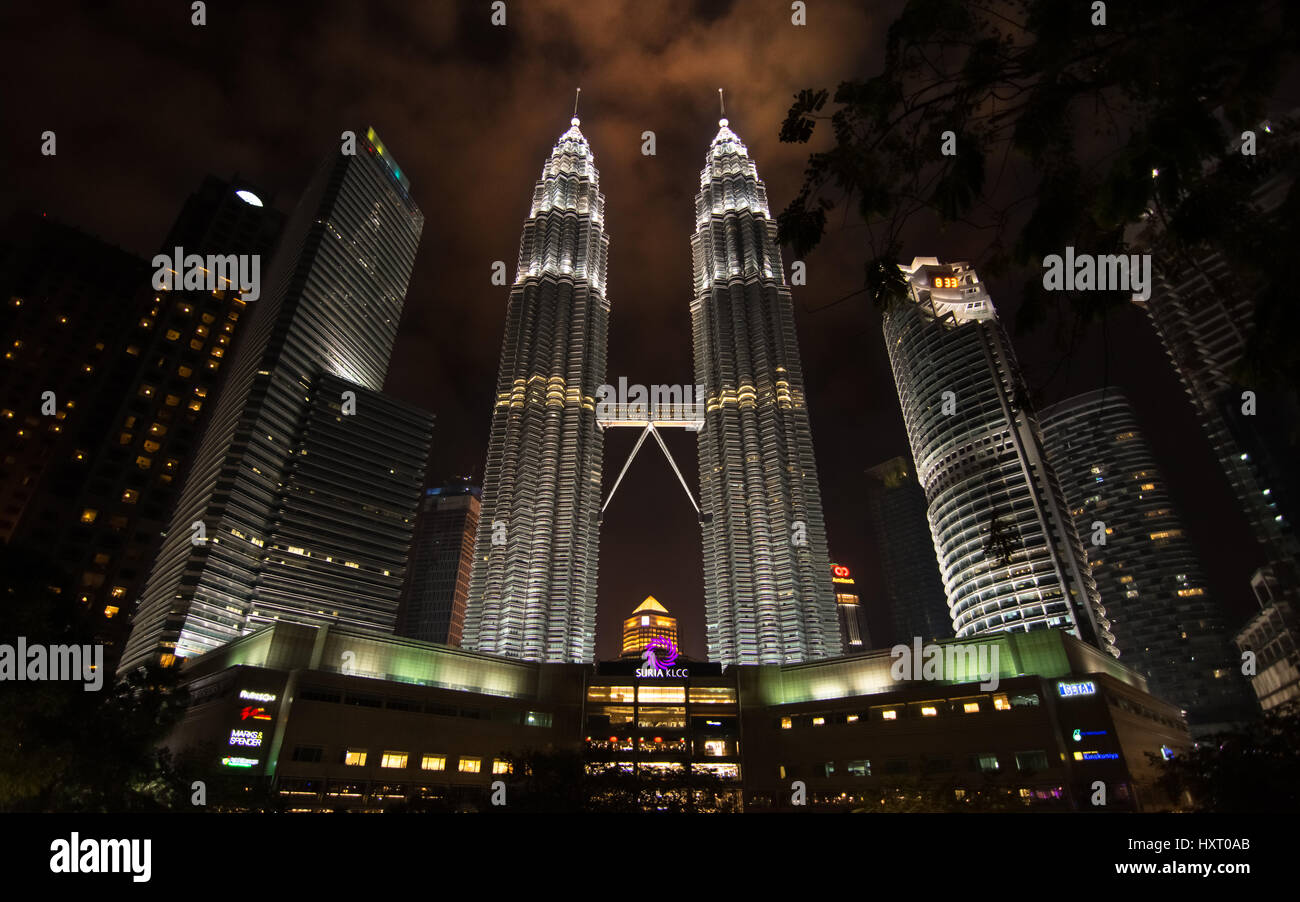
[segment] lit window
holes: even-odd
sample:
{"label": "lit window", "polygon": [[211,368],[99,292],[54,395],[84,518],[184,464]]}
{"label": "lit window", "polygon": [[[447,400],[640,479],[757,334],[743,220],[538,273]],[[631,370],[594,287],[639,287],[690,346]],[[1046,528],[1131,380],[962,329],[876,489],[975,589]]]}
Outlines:
{"label": "lit window", "polygon": [[147,384],[143,384],[138,393],[141,397],[151,397],[154,391],[153,387]]}
{"label": "lit window", "polygon": [[846,723],[856,723],[859,719],[859,715],[851,714],[846,716]]}
{"label": "lit window", "polygon": [[399,752],[385,751],[382,756],[381,761],[381,767],[397,769],[405,769],[407,766],[408,754],[404,752]]}
{"label": "lit window", "polygon": [[97,565],[104,565],[108,563],[110,559],[110,554],[100,552],[94,555],[93,562]]}
{"label": "lit window", "polygon": [[177,369],[177,374],[183,378],[187,378],[192,375],[193,371],[190,367],[181,364]]}
{"label": "lit window", "polygon": [[825,718],[822,716],[813,717],[812,724],[816,726],[820,726],[825,724]]}
{"label": "lit window", "polygon": [[123,445],[130,444],[133,438],[133,434],[130,432],[122,432],[119,436],[119,443]]}
{"label": "lit window", "polygon": [[963,708],[965,713],[979,713],[980,709],[980,706],[978,702],[965,702]]}
{"label": "lit window", "polygon": [[481,770],[481,759],[477,758],[470,758],[462,757],[459,761],[458,770],[463,773],[479,773]]}
{"label": "lit window", "polygon": [[921,708],[921,716],[930,717],[937,716],[937,708],[933,706],[925,706]]}
{"label": "lit window", "polygon": [[1010,710],[1012,706],[1006,694],[999,694],[994,697],[994,706],[996,710]]}
{"label": "lit window", "polygon": [[441,755],[423,755],[421,763],[421,769],[431,771],[441,771],[445,770],[446,757]]}
{"label": "lit window", "polygon": [[149,453],[155,453],[160,449],[161,445],[159,442],[151,439],[146,439],[143,443],[144,450]]}
{"label": "lit window", "polygon": [[180,400],[178,396],[172,394],[168,394],[165,398],[165,404],[168,406],[177,406]]}
{"label": "lit window", "polygon": [[89,524],[94,522],[97,516],[97,510],[88,508],[82,511],[81,522]]}
{"label": "lit window", "polygon": [[165,336],[167,340],[172,341],[179,339],[180,335],[179,331],[174,329],[170,329],[166,331]]}
{"label": "lit window", "polygon": [[492,774],[508,774],[512,772],[511,764],[508,760],[498,759],[494,759]]}
{"label": "lit window", "polygon": [[793,724],[792,722],[792,718],[788,717],[783,717],[781,720],[781,729],[792,729]]}
{"label": "lit window", "polygon": [[110,619],[116,615],[119,611],[119,607],[110,605],[105,607],[104,612],[105,619]]}
{"label": "lit window", "polygon": [[133,504],[138,500],[139,494],[137,490],[129,489],[125,489],[122,495],[122,501],[129,504]]}
{"label": "lit window", "polygon": [[133,356],[138,356],[139,352],[139,348],[134,345],[129,345],[126,349],[126,354]]}
{"label": "lit window", "polygon": [[190,410],[197,412],[201,409],[202,402],[196,399],[191,401],[188,406]]}
{"label": "lit window", "polygon": [[882,712],[882,719],[887,720],[897,720],[897,710],[886,710]]}
{"label": "lit window", "polygon": [[350,749],[345,751],[343,763],[348,766],[364,766],[366,762],[367,754],[366,750],[352,750]]}
{"label": "lit window", "polygon": [[194,350],[202,350],[204,342],[197,338],[190,341],[190,347]]}
{"label": "lit window", "polygon": [[1199,596],[1204,594],[1204,590],[1201,588],[1190,588],[1186,589],[1180,589],[1177,593],[1179,597]]}
{"label": "lit window", "polygon": [[1154,490],[1155,487],[1153,483],[1145,483],[1140,486],[1140,490],[1147,491]]}
{"label": "lit window", "polygon": [[152,466],[152,458],[145,456],[137,456],[136,461],[135,461],[138,468],[147,470]]}

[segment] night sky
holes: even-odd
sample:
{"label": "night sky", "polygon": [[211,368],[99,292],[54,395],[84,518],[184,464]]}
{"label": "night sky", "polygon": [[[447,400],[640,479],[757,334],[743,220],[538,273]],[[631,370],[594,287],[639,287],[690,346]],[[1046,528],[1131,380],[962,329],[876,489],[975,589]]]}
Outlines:
{"label": "night sky", "polygon": [[[154,254],[186,196],[209,174],[247,178],[289,213],[319,158],[338,146],[340,131],[373,125],[408,176],[426,223],[385,390],[438,416],[428,481],[469,473],[481,480],[508,289],[490,284],[492,262],[503,260],[513,280],[520,234],[543,161],[569,123],[575,87],[582,86],[580,116],[600,173],[610,245],[607,295],[612,305],[608,382],[692,384],[690,238],[700,170],[718,118],[717,88],[726,88],[727,117],[755,159],[775,216],[799,189],[809,147],[778,143],[778,130],[795,92],[878,73],[885,31],[902,3],[810,2],[807,27],[793,27],[786,0],[744,2],[513,0],[505,27],[491,26],[489,1],[244,4],[212,0],[204,27],[191,26],[189,2],[132,3],[92,9],[53,1],[0,11],[0,45],[8,81],[0,111],[0,216],[28,207],[148,258]],[[807,259],[808,285],[793,291],[832,558],[853,568],[877,638],[881,631],[877,560],[865,515],[866,468],[908,450],[876,312],[860,296],[826,307],[862,286],[864,230],[835,214],[829,238]],[[1257,561],[1247,530],[1145,314],[1132,307],[1089,332],[1067,360],[1064,323],[1051,323],[1015,341],[1027,379],[1042,406],[1108,383],[1132,399],[1232,627],[1255,608],[1247,580]],[[695,515],[660,451],[647,444],[605,515],[601,546],[598,657],[617,656],[620,621],[649,593],[681,619],[684,654],[705,659],[700,541]],[[980,263],[986,240],[954,227],[942,233],[921,222],[907,238],[904,254]],[[606,492],[635,441],[636,430],[613,430],[606,440]],[[677,431],[666,438],[694,491],[697,480],[694,435]],[[1013,323],[1023,275],[989,282],[994,304]],[[58,156],[40,155],[40,134],[56,131]],[[644,130],[656,132],[657,156],[640,154]]]}

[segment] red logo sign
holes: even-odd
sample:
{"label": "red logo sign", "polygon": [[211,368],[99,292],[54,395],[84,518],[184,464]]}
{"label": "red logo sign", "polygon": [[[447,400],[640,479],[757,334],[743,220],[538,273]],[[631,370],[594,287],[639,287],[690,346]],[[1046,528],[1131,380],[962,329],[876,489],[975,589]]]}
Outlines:
{"label": "red logo sign", "polygon": [[264,707],[256,706],[245,706],[241,712],[241,720],[246,720],[250,719],[259,720],[272,720],[271,715],[267,713]]}

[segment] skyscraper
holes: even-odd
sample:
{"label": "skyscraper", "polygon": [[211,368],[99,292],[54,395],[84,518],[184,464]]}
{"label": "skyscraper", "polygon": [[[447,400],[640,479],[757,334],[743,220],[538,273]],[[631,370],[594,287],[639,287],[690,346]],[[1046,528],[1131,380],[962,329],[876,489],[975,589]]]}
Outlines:
{"label": "skyscraper", "polygon": [[855,582],[848,567],[832,563],[832,582],[836,591],[836,601],[842,640],[841,652],[846,655],[860,653],[871,648],[870,641],[859,596],[855,587]]}
{"label": "skyscraper", "polygon": [[456,646],[461,645],[473,561],[474,547],[480,516],[482,488],[464,483],[451,483],[426,491],[418,513],[398,614],[397,633],[406,637]]}
{"label": "skyscraper", "polygon": [[927,514],[957,638],[993,632],[1062,628],[1110,653],[1118,654],[1080,541],[1056,477],[1043,452],[1039,429],[1012,350],[984,286],[968,263],[941,264],[934,258],[915,258],[910,265],[899,264],[909,284],[908,295],[883,312],[884,335],[919,482],[927,497]]}
{"label": "skyscraper", "polygon": [[693,238],[694,296],[691,306],[696,382],[704,386],[706,397],[705,427],[698,435],[707,639],[710,659],[727,665],[792,663],[839,654],[840,634],[790,290],[786,283],[765,190],[745,146],[723,118],[709,150],[696,200],[696,220]]}
{"label": "skyscraper", "polygon": [[265,553],[248,620],[249,628],[282,619],[300,622],[322,618],[350,625],[393,631],[433,430],[433,415],[325,372],[315,376],[286,467],[277,513],[265,539]]}
{"label": "skyscraper", "polygon": [[621,658],[640,658],[652,641],[661,636],[669,640],[676,649],[680,647],[677,617],[673,617],[654,596],[649,596],[634,610],[632,616],[624,620],[623,625]]}
{"label": "skyscraper", "polygon": [[929,527],[925,494],[913,474],[910,462],[900,456],[868,469],[868,512],[871,531],[880,555],[885,596],[892,623],[892,635],[881,645],[910,644],[913,638],[932,639],[952,638],[953,630],[944,588],[937,565],[933,539]]}
{"label": "skyscraper", "polygon": [[516,278],[509,296],[483,490],[483,500],[465,622],[463,647],[532,661],[585,662],[594,658],[598,547],[598,517],[601,501],[603,436],[596,423],[596,397],[605,377],[610,306],[605,294],[608,241],[604,226],[604,201],[592,152],[576,117],[552,150],[539,178],[521,240]]}
{"label": "skyscraper", "polygon": [[[287,228],[266,295],[253,306],[253,316],[192,467],[136,613],[120,671],[155,658],[167,663],[215,648],[247,631],[251,622],[286,614],[286,605],[270,598],[265,611],[258,606],[256,590],[265,559],[293,553],[274,536],[293,474],[293,457],[301,449],[302,423],[322,372],[376,393],[382,387],[424,218],[409,195],[409,181],[372,129],[356,135],[356,154],[330,152],[317,169]],[[391,631],[395,619],[396,595],[391,602],[357,613],[353,622]],[[304,599],[292,614],[307,620],[321,617],[316,599]],[[356,573],[353,587],[339,591],[340,601],[353,590],[364,599],[370,573]],[[359,483],[348,487],[360,508],[370,487]],[[367,402],[357,396],[358,411]]]}
{"label": "skyscraper", "polygon": [[1166,483],[1125,396],[1111,388],[1081,394],[1039,411],[1044,447],[1057,474],[1080,536],[1088,536],[1090,569],[1106,605],[1108,618],[1125,663],[1146,675],[1151,692],[1183,708],[1194,731],[1212,732],[1253,714],[1254,704],[1240,675],[1240,660],[1233,650],[1221,610],[1212,598],[1205,576],[1176,509],[1168,496]]}
{"label": "skyscraper", "polygon": [[[1194,408],[1199,421],[1259,545],[1261,561],[1293,591],[1300,571],[1300,539],[1293,530],[1300,490],[1295,471],[1296,440],[1290,430],[1300,413],[1295,388],[1264,387],[1245,376],[1241,367],[1255,331],[1255,289],[1249,274],[1236,271],[1218,251],[1185,252],[1171,247],[1159,221],[1153,216],[1146,225],[1132,228],[1132,242],[1136,248],[1154,251],[1154,282],[1149,299],[1133,301],[1146,311]],[[1283,167],[1282,172],[1266,180],[1248,201],[1253,215],[1266,222],[1279,216],[1295,178],[1290,167]],[[1280,148],[1295,152],[1296,132],[1274,128]]]}

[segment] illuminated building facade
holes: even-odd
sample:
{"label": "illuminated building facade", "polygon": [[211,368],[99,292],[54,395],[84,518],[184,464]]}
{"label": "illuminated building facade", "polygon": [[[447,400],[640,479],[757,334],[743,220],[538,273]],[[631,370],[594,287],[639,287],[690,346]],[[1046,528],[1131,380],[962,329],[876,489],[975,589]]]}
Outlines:
{"label": "illuminated building facade", "polygon": [[966,263],[941,264],[934,258],[917,258],[909,265],[899,265],[908,283],[908,296],[884,311],[884,335],[919,482],[927,497],[927,514],[956,637],[1060,627],[1112,654],[1117,654],[1085,554],[1056,477],[1043,452],[1039,430],[1011,346],[979,277]]}
{"label": "illuminated building facade", "polygon": [[915,636],[928,639],[953,637],[953,629],[929,527],[925,494],[916,479],[909,460],[897,457],[868,469],[868,515],[870,528],[880,557],[885,596],[892,623],[891,638],[881,645],[909,644]]}
{"label": "illuminated building facade", "polygon": [[[314,619],[323,608],[313,598],[287,603],[278,595],[265,610],[257,608],[256,589],[267,557],[285,553],[272,547],[277,522],[313,390],[321,391],[318,376],[323,373],[354,385],[356,409],[361,414],[365,394],[382,388],[424,219],[409,195],[409,181],[373,130],[358,132],[355,156],[331,150],[314,174],[287,227],[277,260],[230,366],[231,371],[195,457],[161,549],[143,591],[119,672],[153,659],[165,663],[205,653],[243,635],[252,623],[295,606],[298,615]],[[356,595],[356,618],[374,629],[393,630],[397,595],[362,612],[372,591],[373,575],[343,567],[335,606]],[[352,483],[334,487],[362,508],[371,486]],[[368,414],[342,421],[362,424]]]}
{"label": "illuminated building facade", "polygon": [[461,644],[473,560],[474,544],[480,517],[482,488],[464,483],[454,483],[427,490],[420,505],[398,614],[397,635],[456,646]]}
{"label": "illuminated building facade", "polygon": [[[124,646],[132,605],[140,592],[226,372],[224,364],[239,339],[249,311],[237,291],[180,290],[157,293],[150,286],[149,272],[139,272],[128,300],[98,304],[88,315],[96,330],[118,328],[117,337],[103,341],[99,359],[66,368],[67,374],[91,380],[97,399],[60,393],[64,403],[73,403],[88,415],[68,435],[73,445],[48,457],[59,472],[58,484],[34,499],[19,536],[46,550],[68,570],[80,601],[95,613],[98,638],[105,645],[106,667],[113,668]],[[259,254],[264,266],[270,263],[284,220],[265,193],[243,181],[228,181],[208,176],[185,203],[159,249],[170,255],[178,245],[188,254]],[[45,353],[56,352],[60,343],[52,338]]]}
{"label": "illuminated building facade", "polygon": [[1253,714],[1253,702],[1241,677],[1239,656],[1233,650],[1221,610],[1211,596],[1204,573],[1179,516],[1168,495],[1166,483],[1127,399],[1110,387],[1076,396],[1039,412],[1045,451],[1057,474],[1080,535],[1088,537],[1090,569],[1107,608],[1107,616],[1125,664],[1146,675],[1152,693],[1182,707],[1194,732],[1216,732]]}
{"label": "illuminated building facade", "polygon": [[791,663],[835,655],[840,651],[839,624],[830,576],[830,562],[791,298],[776,240],[777,225],[769,212],[765,188],[745,147],[724,118],[709,150],[696,200],[696,220],[693,238],[694,296],[691,306],[696,383],[705,386],[706,422],[698,437],[706,624],[709,659],[726,665]]}
{"label": "illuminated building facade", "polygon": [[[1152,251],[1155,261],[1180,261],[1176,265],[1154,266],[1151,297],[1133,302],[1146,311],[1185,390],[1203,430],[1260,547],[1262,562],[1293,590],[1300,575],[1300,540],[1293,530],[1300,493],[1295,468],[1296,442],[1291,430],[1300,415],[1295,386],[1281,389],[1247,380],[1240,371],[1255,330],[1255,295],[1250,278],[1234,270],[1220,253],[1208,251],[1192,255],[1170,249],[1158,221],[1153,218],[1129,239],[1134,246]],[[1263,221],[1279,216],[1295,177],[1285,172],[1265,182],[1248,202],[1253,215]],[[1295,152],[1295,133],[1274,135]]]}
{"label": "illuminated building facade", "polygon": [[544,165],[522,235],[516,278],[509,295],[483,488],[482,508],[465,620],[463,647],[531,661],[586,662],[594,658],[598,557],[598,517],[601,504],[603,435],[596,421],[596,396],[605,379],[610,306],[605,294],[608,241],[604,223],[604,201],[591,149],[575,117]]}
{"label": "illuminated building facade", "polygon": [[834,587],[842,642],[842,654],[855,654],[869,649],[871,645],[860,600],[855,588],[855,582],[848,567],[832,563],[832,583]]}
{"label": "illuminated building facade", "polygon": [[[181,675],[192,702],[167,744],[175,752],[199,751],[214,795],[228,778],[267,785],[288,811],[487,808],[494,780],[506,781],[512,810],[545,810],[529,794],[540,788],[543,806],[558,800],[576,810],[609,810],[610,794],[622,810],[661,810],[670,802],[694,810],[793,810],[791,782],[805,782],[807,806],[836,811],[913,801],[924,792],[923,810],[1090,810],[1095,780],[1108,784],[1108,811],[1152,810],[1170,806],[1148,754],[1182,753],[1191,743],[1177,708],[1149,695],[1141,676],[1061,631],[998,634],[978,641],[998,647],[997,687],[982,688],[978,673],[956,669],[951,680],[896,681],[889,651],[801,664],[748,666],[691,665],[680,677],[636,677],[634,661],[587,665],[528,662],[335,626],[278,623],[185,664]],[[519,779],[516,761],[543,747],[560,756],[580,754],[588,774],[584,789]],[[353,653],[350,671],[335,666],[347,651]],[[629,779],[635,780],[637,798],[628,798]]]}
{"label": "illuminated building facade", "polygon": [[622,644],[622,658],[640,658],[652,640],[662,636],[669,640],[674,648],[680,648],[677,618],[671,616],[658,600],[649,595],[623,623]]}

